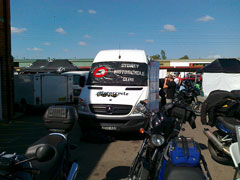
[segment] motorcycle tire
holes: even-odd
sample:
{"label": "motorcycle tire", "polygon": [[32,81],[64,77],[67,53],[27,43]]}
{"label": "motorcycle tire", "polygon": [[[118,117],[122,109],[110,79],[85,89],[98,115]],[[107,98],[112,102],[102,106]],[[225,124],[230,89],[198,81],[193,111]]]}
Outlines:
{"label": "motorcycle tire", "polygon": [[202,102],[198,101],[197,102],[193,102],[192,106],[193,112],[194,110],[195,115],[200,116],[201,114]]}
{"label": "motorcycle tire", "polygon": [[149,175],[149,171],[145,168],[142,161],[139,161],[136,167],[136,172],[134,177],[133,180],[147,180]]}
{"label": "motorcycle tire", "polygon": [[[226,165],[232,165],[233,163],[231,157],[230,157],[227,155],[217,150],[216,146],[209,140],[208,141],[208,148],[211,155],[212,159],[221,164]],[[220,135],[221,134],[217,131],[214,131],[213,133],[216,137]]]}

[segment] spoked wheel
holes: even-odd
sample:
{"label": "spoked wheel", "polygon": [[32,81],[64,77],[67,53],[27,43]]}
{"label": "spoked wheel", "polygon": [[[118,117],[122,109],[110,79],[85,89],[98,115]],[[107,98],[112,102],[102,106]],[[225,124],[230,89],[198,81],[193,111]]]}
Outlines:
{"label": "spoked wheel", "polygon": [[197,102],[193,102],[192,107],[193,110],[196,115],[199,116],[201,115],[202,102],[198,101]]}
{"label": "spoked wheel", "polygon": [[[224,165],[232,165],[232,162],[231,157],[230,157],[226,154],[218,150],[216,146],[209,140],[208,141],[208,148],[212,158],[213,159],[217,162]],[[213,133],[219,140],[223,137],[219,131],[214,131]]]}

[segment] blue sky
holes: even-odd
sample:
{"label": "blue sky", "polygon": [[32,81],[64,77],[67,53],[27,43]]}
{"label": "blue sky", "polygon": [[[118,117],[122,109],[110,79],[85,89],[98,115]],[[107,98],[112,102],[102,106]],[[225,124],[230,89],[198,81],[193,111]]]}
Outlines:
{"label": "blue sky", "polygon": [[105,49],[144,49],[149,56],[159,54],[162,49],[165,51],[167,58],[177,59],[187,54],[191,58],[208,58],[231,57],[240,57],[240,0],[11,0],[11,23],[12,45],[12,55],[16,58],[88,58],[94,58],[98,51]]}

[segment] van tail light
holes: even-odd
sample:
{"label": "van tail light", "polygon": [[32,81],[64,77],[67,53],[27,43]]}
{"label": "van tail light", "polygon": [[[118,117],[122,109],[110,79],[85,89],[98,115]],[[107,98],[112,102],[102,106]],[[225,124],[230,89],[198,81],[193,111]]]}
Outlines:
{"label": "van tail light", "polygon": [[40,97],[36,97],[36,104],[39,104],[40,102]]}

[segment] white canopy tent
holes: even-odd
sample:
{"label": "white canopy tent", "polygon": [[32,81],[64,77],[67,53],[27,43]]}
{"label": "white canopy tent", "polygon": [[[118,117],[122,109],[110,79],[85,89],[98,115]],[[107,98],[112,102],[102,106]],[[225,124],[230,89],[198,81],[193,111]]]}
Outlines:
{"label": "white canopy tent", "polygon": [[224,90],[228,91],[235,90],[240,90],[240,61],[236,59],[218,59],[213,62],[207,66],[197,71],[203,73],[202,88],[203,88],[204,96],[208,96],[211,91],[216,90]]}
{"label": "white canopy tent", "polygon": [[208,96],[211,91],[216,90],[224,90],[228,91],[235,90],[240,90],[240,73],[203,73],[202,79],[203,77],[202,85],[204,96]]}

